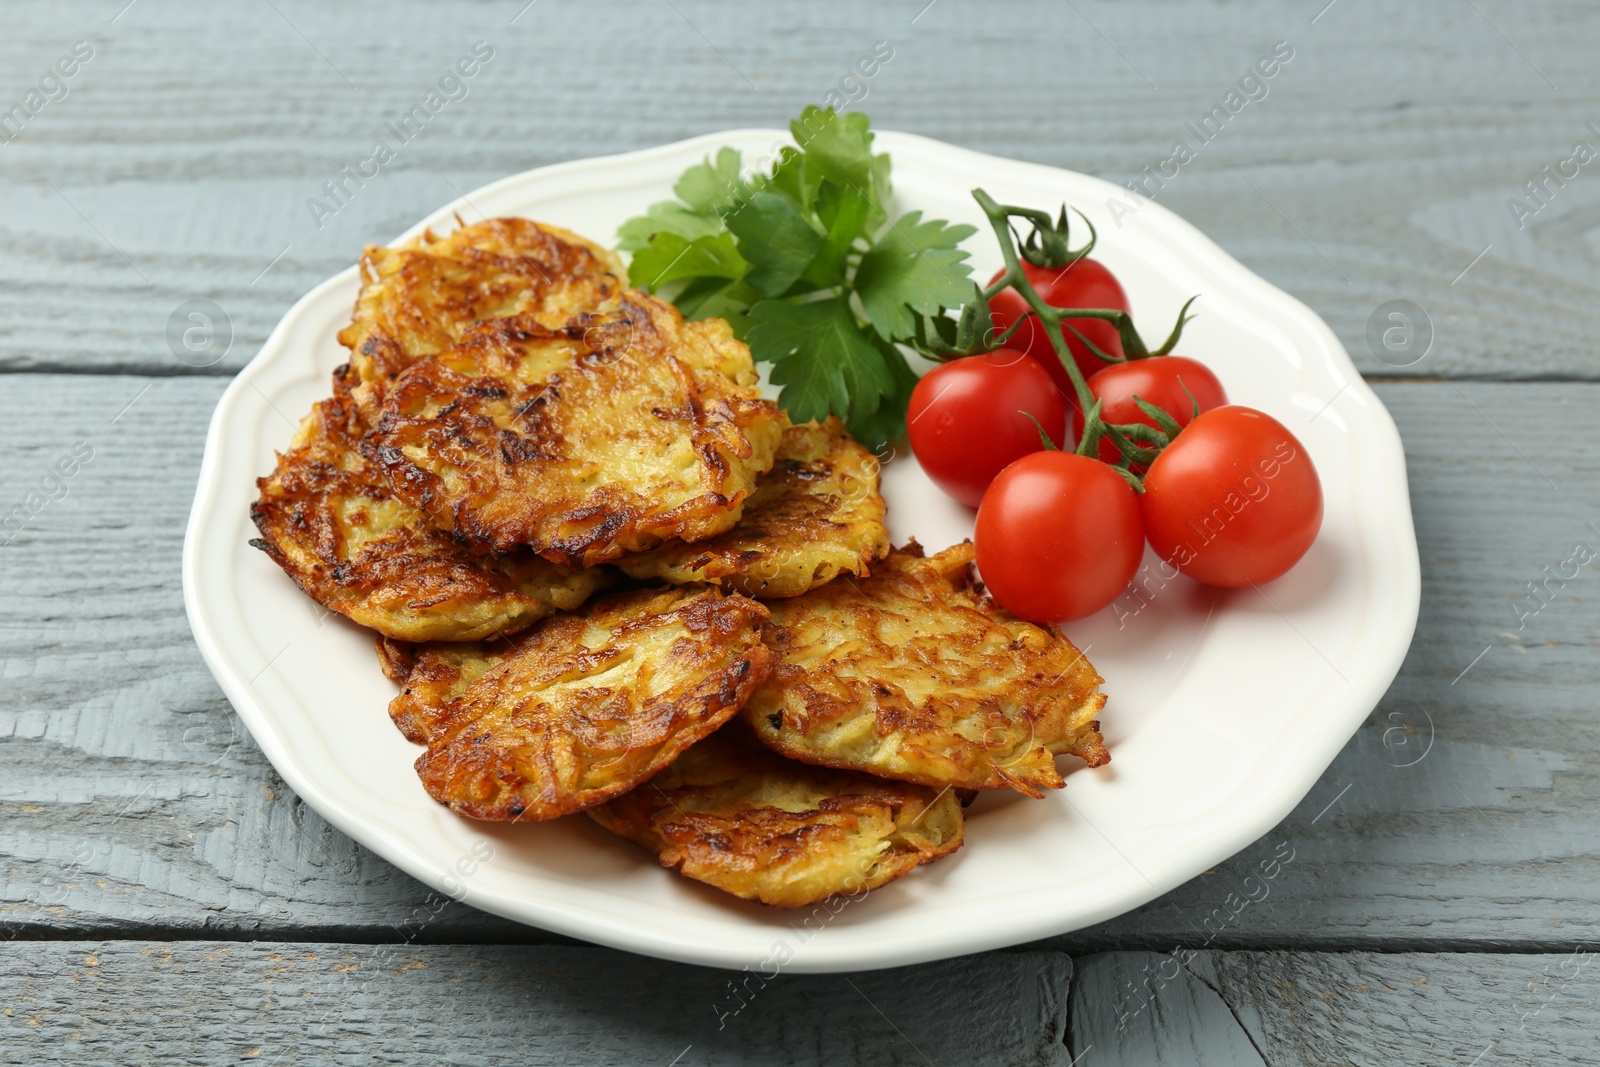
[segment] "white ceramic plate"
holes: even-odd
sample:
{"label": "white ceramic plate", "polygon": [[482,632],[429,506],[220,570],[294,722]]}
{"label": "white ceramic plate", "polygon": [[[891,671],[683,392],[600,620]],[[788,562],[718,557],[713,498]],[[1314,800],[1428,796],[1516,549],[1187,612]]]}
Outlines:
{"label": "white ceramic plate", "polygon": [[[427,798],[410,766],[418,751],[393,728],[384,710],[395,689],[378,671],[370,634],[317,608],[249,541],[253,486],[346,355],[334,335],[348,319],[358,283],[353,266],[300,299],[224,395],[213,418],[185,546],[184,585],[190,623],[210,669],[286,783],[335,826],[432,887],[503,916],[617,948],[694,963],[820,972],[901,965],[1027,941],[1103,921],[1168,891],[1258,839],[1300,801],[1392,682],[1414,632],[1421,589],[1402,447],[1394,424],[1327,326],[1305,306],[1248,271],[1187,223],[1154,203],[1115,224],[1106,203],[1121,190],[1098,179],[885,131],[876,146],[892,153],[898,206],[980,226],[968,243],[977,275],[997,270],[1000,256],[969,191],[980,184],[1002,201],[1052,207],[1064,200],[1086,212],[1102,234],[1096,254],[1118,274],[1148,335],[1164,334],[1187,295],[1203,294],[1181,350],[1215,368],[1234,400],[1272,412],[1306,444],[1323,479],[1327,516],[1316,546],[1290,574],[1257,592],[1216,593],[1178,578],[1141,603],[1132,598],[1066,630],[1106,677],[1105,735],[1115,758],[1108,768],[1070,772],[1067,788],[1041,801],[985,794],[971,810],[965,848],[847,906],[796,913],[748,904],[673,874],[579,816],[540,825],[495,826],[461,820]],[[777,131],[731,131],[632,154],[546,167],[497,182],[437,211],[401,237],[494,215],[528,215],[609,242],[620,222],[665,197],[681,171],[726,143],[743,149],[751,165],[786,137]],[[971,514],[936,491],[909,456],[891,461],[883,477],[892,535],[936,550],[971,534]]]}

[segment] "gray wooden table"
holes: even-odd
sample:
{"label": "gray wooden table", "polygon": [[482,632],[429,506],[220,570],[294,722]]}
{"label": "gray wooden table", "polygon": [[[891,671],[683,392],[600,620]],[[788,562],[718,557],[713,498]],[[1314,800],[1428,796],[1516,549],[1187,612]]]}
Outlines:
{"label": "gray wooden table", "polygon": [[[7,8],[1,40],[0,233],[0,589],[0,931],[0,1062],[409,1063],[1462,1064],[1600,1063],[1600,966],[1589,955],[1600,913],[1600,723],[1594,695],[1600,577],[1558,575],[1578,544],[1600,546],[1600,457],[1590,405],[1600,405],[1600,162],[1580,166],[1574,144],[1600,149],[1600,12],[1593,4],[1460,0],[1250,0],[745,4],[397,0],[358,6],[292,1],[89,0]],[[1248,265],[1325,316],[1394,414],[1406,443],[1425,591],[1417,636],[1394,688],[1298,809],[1258,844],[1135,913],[1061,938],[941,964],[847,976],[781,978],[719,1030],[727,975],[604,951],[449,904],[330,828],[277,779],[199,660],[182,609],[178,559],[208,416],[224,386],[299,294],[352,261],[364,240],[396,233],[458,191],[536,165],[648,146],[719,128],[774,124],[839,88],[883,126],[1123,180],[1154,169],[1280,40],[1294,55],[1157,194]],[[495,50],[482,73],[334,215],[316,219],[306,204],[480,40]],[[231,349],[218,363],[175,357],[168,320],[186,300],[215,301],[231,322]],[[1389,300],[1415,303],[1431,321],[1431,345],[1397,353],[1369,344],[1369,321]],[[1233,913],[1242,874],[1286,841],[1296,856],[1265,898]],[[863,85],[841,81],[882,40],[894,57]]]}

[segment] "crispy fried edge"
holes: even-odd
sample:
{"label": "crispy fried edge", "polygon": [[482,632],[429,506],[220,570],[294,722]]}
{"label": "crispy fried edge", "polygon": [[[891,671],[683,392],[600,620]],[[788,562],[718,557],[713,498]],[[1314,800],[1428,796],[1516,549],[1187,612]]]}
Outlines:
{"label": "crispy fried edge", "polygon": [[469,225],[456,215],[457,228],[441,236],[430,230],[396,246],[369,245],[364,248],[358,269],[361,285],[352,310],[351,322],[339,331],[336,339],[350,351],[360,385],[356,390],[356,400],[368,422],[376,422],[377,406],[385,389],[383,378],[392,378],[418,359],[405,353],[402,344],[385,329],[381,316],[368,309],[369,297],[382,275],[373,264],[380,255],[416,255],[447,259],[464,265],[475,254],[505,255],[479,246],[476,242],[482,234],[492,234],[542,274],[545,270],[509,239],[501,228],[505,223],[527,224],[558,241],[586,251],[598,261],[601,269],[594,279],[603,291],[607,289],[602,280],[609,275],[614,282],[606,301],[629,289],[626,268],[618,254],[565,228],[521,217],[488,218]]}
{"label": "crispy fried edge", "polygon": [[[364,454],[380,466],[397,495],[427,512],[435,524],[483,550],[505,551],[524,543],[552,563],[588,568],[678,537],[695,542],[724,532],[736,523],[759,476],[770,469],[782,432],[782,416],[775,403],[760,397],[750,354],[721,319],[687,322],[675,307],[648,294],[631,291],[607,315],[581,314],[559,328],[549,328],[528,315],[480,322],[456,349],[421,359],[400,376],[385,398],[375,431],[364,442]],[[565,523],[596,521],[579,534],[533,538],[526,519],[519,523],[505,516],[488,523],[467,500],[477,494],[488,500],[519,492],[500,484],[468,494],[445,494],[445,478],[406,454],[405,446],[437,419],[397,411],[413,383],[432,398],[466,391],[475,379],[442,363],[452,351],[495,346],[505,337],[579,341],[603,357],[612,355],[604,336],[607,324],[630,335],[642,322],[658,333],[693,334],[719,362],[726,362],[729,346],[737,344],[744,373],[733,375],[717,364],[694,365],[671,354],[681,335],[663,340],[701,431],[710,438],[693,446],[716,485],[664,511],[641,515],[634,508],[607,501],[570,507]],[[718,385],[710,396],[702,392],[702,377]],[[453,403],[441,408],[455,414]],[[457,378],[454,389],[444,387]]]}
{"label": "crispy fried edge", "polygon": [[[863,577],[873,562],[886,556],[891,546],[884,522],[886,507],[879,489],[876,458],[851,437],[835,415],[823,420],[786,427],[770,470],[758,481],[737,524],[727,532],[696,543],[670,542],[652,550],[618,559],[616,564],[629,576],[640,579],[656,578],[674,583],[711,582],[763,600],[796,597],[845,573]],[[803,517],[804,533],[823,535],[817,525],[845,530],[866,529],[859,546],[841,541],[840,549],[855,556],[849,565],[832,558],[803,569],[792,561],[806,551],[783,543],[784,555],[776,560],[762,538],[751,533],[783,521],[786,508],[796,498],[835,501],[829,512]],[[871,486],[857,499],[841,499],[835,494],[814,497],[813,482],[790,469],[825,462],[830,472],[815,481],[825,483],[844,477],[861,479],[855,468],[871,471]],[[762,492],[781,480],[771,498]],[[777,530],[772,538],[781,542],[785,531]]]}
{"label": "crispy fried edge", "polygon": [[[776,907],[798,909],[847,893],[853,900],[961,847],[966,830],[962,804],[954,790],[940,790],[851,771],[825,769],[785,758],[763,748],[742,724],[732,722],[699,744],[728,749],[710,758],[734,761],[741,767],[738,783],[751,777],[789,774],[815,788],[834,792],[815,808],[801,813],[767,805],[727,814],[693,810],[692,793],[713,793],[719,786],[691,786],[682,782],[671,766],[647,783],[587,813],[597,824],[656,855],[662,866],[738,897]],[[769,876],[805,854],[808,837],[856,814],[849,801],[862,801],[888,809],[894,830],[881,840],[888,846],[884,855],[872,860],[859,878],[848,876],[830,890],[808,890],[796,884],[800,878],[769,886]],[[754,877],[732,866],[736,856],[758,866]],[[912,834],[905,829],[925,821],[928,834]],[[680,760],[695,758],[693,747]],[[776,849],[776,862],[764,849]]]}
{"label": "crispy fried edge", "polygon": [[414,643],[396,640],[380,635],[375,644],[381,669],[386,677],[402,686],[402,691],[389,701],[388,711],[392,721],[406,739],[416,744],[427,745],[450,699],[430,699],[417,692],[418,686],[427,686],[430,692],[446,693],[461,687],[459,668],[449,664],[441,653],[457,648],[465,654],[474,649],[484,662],[484,674],[515,647],[508,638],[502,643],[499,651],[489,651],[484,641]]}
{"label": "crispy fried edge", "polygon": [[[1066,784],[1049,759],[1038,760],[1037,773],[1029,775],[1012,774],[990,762],[990,774],[983,782],[952,781],[910,773],[892,773],[880,767],[865,767],[856,762],[823,754],[812,747],[784,742],[789,732],[771,727],[770,715],[783,713],[781,697],[776,707],[762,706],[759,692],[746,706],[741,717],[752,727],[760,741],[772,750],[802,762],[889,777],[935,787],[948,786],[975,789],[1011,789],[1036,799],[1044,797],[1043,789],[1060,789]],[[906,547],[892,551],[885,565],[902,567],[905,560],[925,561],[939,577],[950,583],[954,592],[971,590],[980,605],[1005,624],[1032,628],[1048,635],[1051,640],[1064,642],[1078,654],[1074,667],[1081,663],[1084,670],[1093,673],[1096,687],[1104,681],[1085,656],[1060,633],[1016,618],[993,602],[971,572],[975,552],[970,542],[950,547],[929,558],[913,539]],[[1108,763],[1111,757],[1100,735],[1098,718],[1086,718],[1083,712],[1075,716],[1081,723],[1070,735],[1041,746],[1049,755],[1072,754],[1094,768]],[[1088,716],[1097,716],[1106,703],[1106,695],[1097,690],[1090,698]]]}
{"label": "crispy fried edge", "polygon": [[[285,473],[308,478],[316,467],[339,467],[339,478],[355,483],[361,477],[339,465],[309,458],[309,453],[322,445],[349,452],[371,470],[370,462],[359,454],[358,445],[363,429],[352,398],[352,373],[347,363],[333,371],[333,395],[318,402],[298,426],[286,452],[278,453],[273,473],[257,479],[258,497],[250,506],[250,516],[260,535],[248,543],[267,554],[304,593],[321,606],[390,637],[410,641],[470,641],[519,630],[556,611],[574,609],[615,576],[599,569],[573,573],[564,585],[551,584],[547,596],[537,597],[523,591],[515,577],[490,565],[493,560],[463,549],[432,556],[422,555],[422,570],[467,568],[472,579],[481,581],[486,588],[471,591],[470,602],[481,605],[495,599],[502,606],[472,625],[463,624],[460,614],[428,615],[418,613],[408,619],[376,602],[380,585],[365,593],[348,589],[337,575],[355,561],[332,556],[323,546],[296,538],[289,513],[300,494],[283,491]],[[419,512],[417,529],[449,547]],[[387,492],[376,469],[367,480],[374,491]],[[285,550],[290,543],[315,562],[304,563]],[[541,569],[556,566],[530,554],[525,563]],[[404,555],[387,559],[392,566]]]}
{"label": "crispy fried edge", "polygon": [[[734,612],[751,639],[724,665],[706,673],[689,691],[674,695],[671,716],[674,721],[700,714],[668,737],[630,773],[605,786],[580,790],[569,796],[550,796],[550,783],[540,783],[513,770],[512,746],[499,745],[489,753],[482,750],[472,719],[466,718],[462,705],[480,686],[489,687],[517,656],[528,652],[546,627],[583,614],[610,611],[627,598],[661,594],[669,589],[633,590],[592,602],[585,611],[544,621],[513,639],[517,646],[430,722],[429,749],[417,758],[416,769],[428,794],[457,814],[484,821],[547,820],[595,806],[638,785],[675,760],[681,752],[731,719],[770,674],[777,657],[759,639],[769,612],[756,601],[703,586],[662,615],[692,615],[684,624],[689,630],[728,630],[721,617]],[[494,797],[483,802],[446,796],[445,777],[461,767],[478,776],[492,775],[500,784]],[[620,628],[638,626],[637,620],[625,620]],[[728,649],[726,632],[717,646]],[[504,771],[518,779],[509,785]]]}

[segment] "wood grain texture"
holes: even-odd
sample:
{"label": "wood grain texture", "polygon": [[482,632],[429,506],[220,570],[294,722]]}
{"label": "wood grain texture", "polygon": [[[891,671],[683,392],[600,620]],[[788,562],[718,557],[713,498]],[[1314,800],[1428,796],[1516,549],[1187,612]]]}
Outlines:
{"label": "wood grain texture", "polygon": [[730,975],[582,947],[519,947],[78,941],[12,944],[0,982],[0,1062],[323,1063],[334,1059],[397,1064],[513,1061],[532,1064],[966,1064],[1193,1067],[1437,1064],[1598,1064],[1595,957],[1582,949],[1549,954],[1199,953],[1186,957],[1130,951],[1068,960],[1051,952],[999,953],[917,968],[825,977],[780,976],[733,995]]}
{"label": "wood grain texture", "polygon": [[1070,1006],[1068,1043],[1081,1067],[1130,1064],[1152,1067],[1181,1064],[1190,1067],[1265,1067],[1266,1062],[1217,990],[1207,985],[1183,964],[1196,965],[1196,960],[1149,952],[1112,952],[1086,956],[1076,961]]}
{"label": "wood grain texture", "polygon": [[[282,0],[273,4],[201,5],[161,0],[85,0],[10,11],[0,54],[0,110],[11,107],[76,39],[92,42],[96,55],[0,154],[0,367],[211,374],[241,366],[299,294],[353,261],[364,241],[387,239],[462,191],[532,166],[650,146],[721,128],[783,125],[803,104],[824,98],[881,39],[895,50],[858,103],[878,123],[994,153],[1087,171],[1120,183],[1157,168],[1183,138],[1196,154],[1156,196],[1328,319],[1367,373],[1402,373],[1368,350],[1366,323],[1384,301],[1412,299],[1430,314],[1437,339],[1418,371],[1441,376],[1596,378],[1594,287],[1600,277],[1600,183],[1587,167],[1547,193],[1521,229],[1507,205],[1527,181],[1600,137],[1587,128],[1600,85],[1587,45],[1600,29],[1600,9],[1572,1],[1535,5],[1424,0],[1406,5],[1314,4],[1298,0],[1225,0],[980,4],[972,0],[910,1],[864,7],[838,0],[791,6],[636,0],[601,6],[568,2],[398,0],[381,8]],[[341,169],[369,157],[372,143],[479,39],[496,49],[492,63],[320,228],[307,204]],[[164,334],[174,308],[193,297],[215,300],[229,314],[235,338],[227,359],[202,372],[174,358]],[[1294,57],[1208,141],[1189,133],[1280,40]]]}
{"label": "wood grain texture", "polygon": [[[165,932],[207,937],[402,939],[545,939],[546,935],[434,899],[424,888],[333,830],[283,786],[242,728],[200,660],[181,609],[180,545],[208,416],[224,385],[220,380],[26,374],[0,377],[9,404],[0,437],[13,461],[0,476],[0,516],[41,486],[43,475],[82,441],[94,456],[0,551],[0,647],[5,673],[0,709],[0,926],[27,937]],[[1511,600],[1581,538],[1600,545],[1595,485],[1600,445],[1584,434],[1564,439],[1559,458],[1541,448],[1543,419],[1600,401],[1600,386],[1383,384],[1379,388],[1406,438],[1425,583],[1418,635],[1393,690],[1298,809],[1276,830],[1226,863],[1134,913],[1050,943],[1058,951],[1137,947],[1488,947],[1555,950],[1595,931],[1600,859],[1592,828],[1600,818],[1592,692],[1600,581],[1586,568],[1519,631]],[[1282,846],[1293,854],[1265,897],[1243,905],[1244,879]],[[1489,425],[1502,429],[1559,488],[1555,491]]]}
{"label": "wood grain texture", "polygon": [[[13,7],[0,34],[0,117],[79,39],[95,55],[17,135],[0,137],[0,1062],[486,1062],[492,1056],[526,1063],[1596,1063],[1593,967],[1574,947],[1594,940],[1600,878],[1600,729],[1592,712],[1600,619],[1593,568],[1526,598],[1578,541],[1600,545],[1600,444],[1550,425],[1600,401],[1599,384],[1452,384],[1451,378],[1599,380],[1600,177],[1547,178],[1579,141],[1600,148],[1600,78],[1591,49],[1600,8],[1567,0],[837,0],[793,6],[627,0],[394,0],[393,4],[78,1]],[[181,542],[205,430],[224,378],[250,358],[275,322],[310,287],[462,191],[536,165],[646,147],[726,127],[777,125],[839,86],[880,40],[895,52],[858,105],[880,126],[1099,175],[1121,184],[1170,157],[1180,138],[1197,151],[1157,195],[1248,266],[1312,305],[1380,388],[1405,437],[1425,580],[1417,640],[1392,691],[1303,803],[1269,836],[1213,870],[1129,915],[1028,950],[842,979],[780,978],[718,1031],[729,976],[576,945],[435,897],[332,829],[274,775],[201,663],[188,630],[178,581]],[[318,226],[307,205],[480,39],[496,49],[466,96],[433,117],[384,170]],[[166,329],[182,303],[219,303],[233,335],[228,355],[208,367],[175,356]],[[1383,302],[1417,302],[1430,316],[1434,337],[1425,359],[1380,358],[1367,339],[1369,321]],[[1211,111],[1278,40],[1294,57],[1214,138],[1186,127]],[[1171,957],[1129,950],[1086,958],[1073,972],[1064,952],[1133,949],[1195,949],[1170,981],[1148,984]],[[1268,895],[1252,900],[1245,876],[1290,853]],[[1513,955],[1400,953],[1407,948],[1516,950]],[[1218,950],[1381,948],[1388,954]],[[522,948],[418,943],[535,942]]]}
{"label": "wood grain texture", "polygon": [[662,1065],[924,1065],[931,1062],[1009,1067],[1066,1067],[1065,1008],[1072,963],[1052,953],[989,954],[933,966],[825,977],[739,975],[671,964],[592,948],[223,943],[73,942],[12,945],[0,981],[0,1063],[77,1062],[289,1065],[346,1062],[394,1064]]}
{"label": "wood grain texture", "polygon": [[1081,1067],[1137,1063],[1144,1067],[1180,1067],[1266,1063],[1278,1067],[1381,1067],[1392,1064],[1600,1064],[1600,1010],[1596,1006],[1597,959],[1587,949],[1571,947],[1548,955],[1199,952],[1192,957],[1150,953],[1110,953],[1075,960],[1069,1043]]}

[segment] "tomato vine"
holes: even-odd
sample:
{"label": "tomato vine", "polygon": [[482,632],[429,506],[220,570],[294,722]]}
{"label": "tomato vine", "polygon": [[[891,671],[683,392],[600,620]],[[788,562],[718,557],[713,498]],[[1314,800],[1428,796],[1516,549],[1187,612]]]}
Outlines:
{"label": "tomato vine", "polygon": [[[1007,288],[1014,289],[1028,304],[1031,316],[1038,319],[1074,388],[1079,409],[1085,413],[1084,431],[1075,452],[1091,458],[1097,456],[1101,439],[1108,438],[1121,456],[1112,466],[1138,493],[1144,491],[1141,477],[1129,468],[1136,464],[1146,468],[1182,429],[1176,420],[1159,408],[1138,400],[1139,407],[1156,424],[1106,422],[1100,415],[1101,402],[1093,395],[1068,346],[1064,331],[1067,319],[1101,319],[1115,326],[1125,354],[1119,358],[1089,346],[1093,353],[1108,364],[1169,354],[1175,348],[1191,315],[1189,310],[1197,297],[1186,300],[1168,337],[1152,350],[1140,336],[1129,313],[1118,309],[1051,307],[1038,292],[1023,269],[1024,260],[1039,265],[1062,265],[1087,254],[1096,240],[1091,223],[1089,244],[1078,250],[1070,249],[1065,208],[1056,220],[1040,210],[997,203],[982,187],[972,193],[993,229],[1006,266],[987,287],[974,286],[974,299],[963,307],[949,348],[953,358],[1001,347],[1024,321],[1020,319],[1002,334],[994,337],[989,316],[989,301]],[[1030,226],[1026,239],[1017,235],[1014,219]]]}

